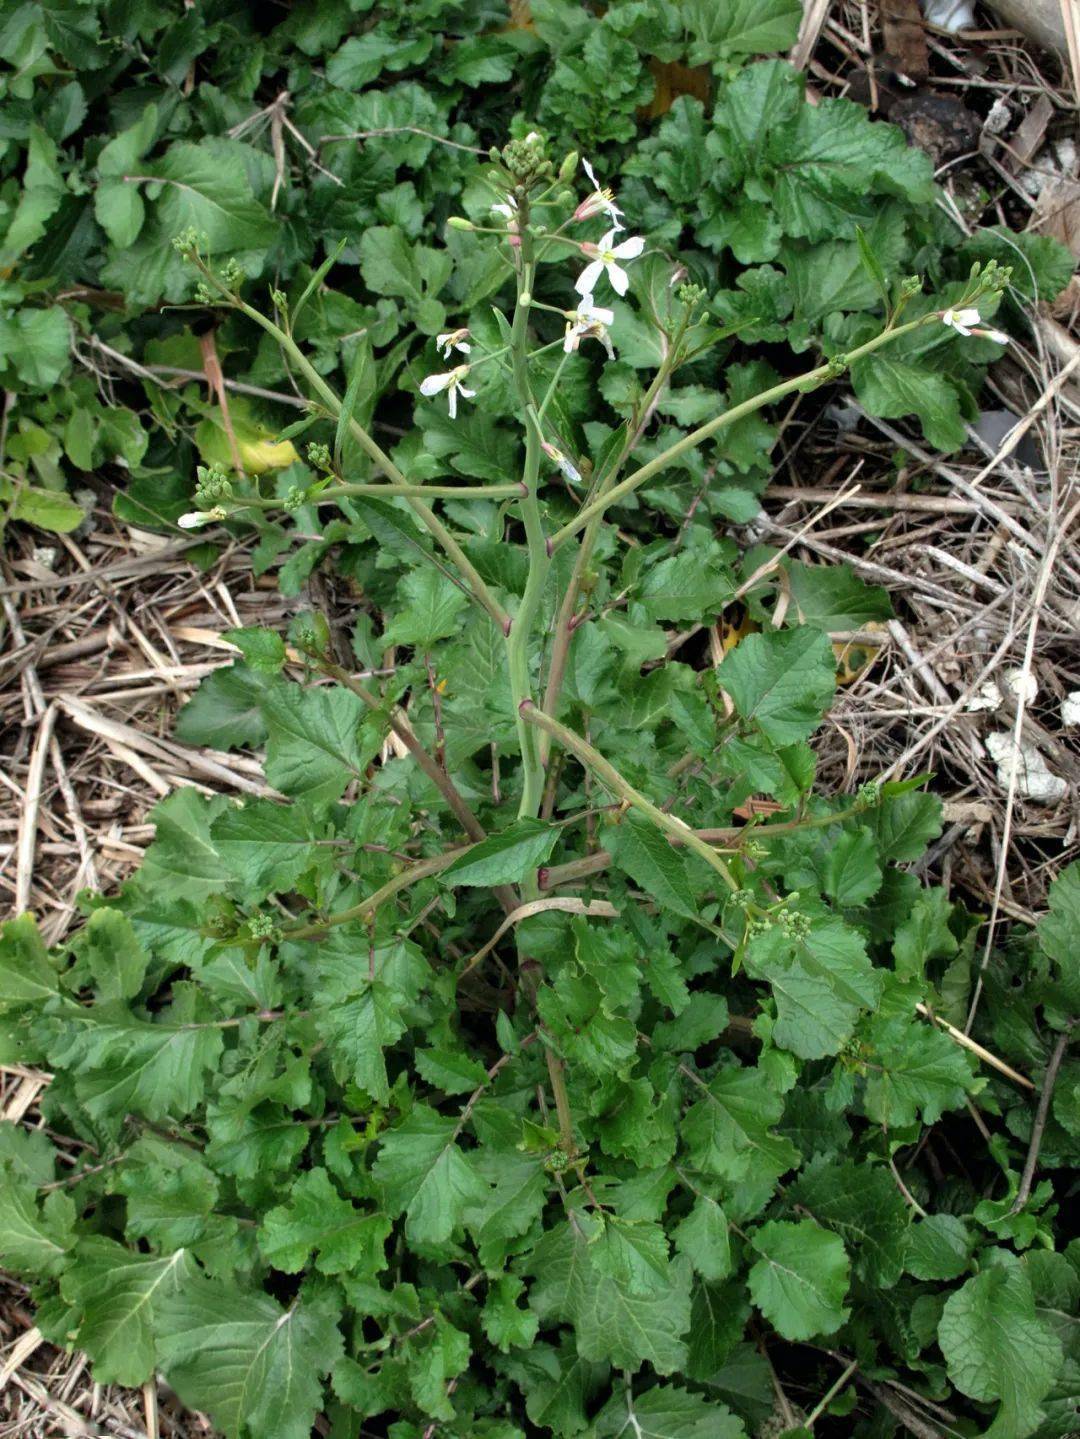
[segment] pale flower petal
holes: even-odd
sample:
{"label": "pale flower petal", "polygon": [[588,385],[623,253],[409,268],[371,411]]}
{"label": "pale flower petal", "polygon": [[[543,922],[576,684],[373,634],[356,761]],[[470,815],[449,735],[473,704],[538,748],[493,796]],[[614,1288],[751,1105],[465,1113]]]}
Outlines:
{"label": "pale flower petal", "polygon": [[597,259],[590,262],[579,276],[575,284],[575,289],[582,295],[590,295],[604,271],[604,264],[602,260]]}
{"label": "pale flower petal", "polygon": [[430,397],[445,390],[453,385],[455,372],[451,371],[446,373],[429,375],[422,380],[419,387],[422,395]]}
{"label": "pale flower petal", "polygon": [[629,281],[628,273],[618,265],[611,263],[606,268],[609,280],[613,288],[619,296],[624,296],[627,292]]}
{"label": "pale flower petal", "polygon": [[644,237],[637,236],[627,238],[614,248],[612,252],[615,257],[621,259],[630,259],[638,257],[643,251],[646,243]]}

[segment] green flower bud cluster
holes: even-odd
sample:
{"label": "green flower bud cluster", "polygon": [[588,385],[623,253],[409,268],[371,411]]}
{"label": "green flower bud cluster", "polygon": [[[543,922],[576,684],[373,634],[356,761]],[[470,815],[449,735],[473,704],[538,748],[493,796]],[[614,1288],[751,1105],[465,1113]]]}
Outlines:
{"label": "green flower bud cluster", "polygon": [[193,226],[189,226],[174,237],[172,243],[174,250],[185,258],[192,257],[198,252],[200,237],[199,233]]}
{"label": "green flower bud cluster", "polygon": [[[803,912],[786,908],[779,908],[772,913],[776,922],[788,937],[794,940],[805,940],[809,936],[811,925],[810,918]],[[787,898],[793,900],[797,899],[797,895],[793,894]]]}
{"label": "green flower bud cluster", "polygon": [[514,185],[525,190],[538,182],[553,179],[554,173],[552,162],[545,157],[546,141],[536,132],[531,132],[525,138],[512,140],[500,151],[493,149],[490,157],[497,163],[501,163]]}
{"label": "green flower bud cluster", "polygon": [[922,277],[918,275],[911,275],[904,278],[900,283],[900,299],[906,302],[921,293],[923,285]]}
{"label": "green flower bud cluster", "polygon": [[689,309],[693,310],[704,304],[708,294],[704,288],[694,283],[687,282],[680,285],[676,291],[676,297],[678,301]]}
{"label": "green flower bud cluster", "polygon": [[1011,267],[999,265],[995,259],[989,259],[983,264],[976,262],[972,265],[969,278],[975,289],[975,296],[989,293],[1001,293],[1010,283],[1012,271]]}
{"label": "green flower bud cluster", "polygon": [[208,511],[220,506],[223,502],[232,499],[234,493],[232,483],[222,467],[216,464],[208,467],[197,466],[197,485],[194,497],[197,508]]}
{"label": "green flower bud cluster", "polygon": [[272,915],[259,913],[252,916],[249,920],[248,927],[253,938],[270,942],[280,941],[283,931]]}
{"label": "green flower bud cluster", "polygon": [[306,487],[294,485],[288,491],[281,502],[285,512],[292,513],[299,509],[308,500],[308,492]]}
{"label": "green flower bud cluster", "polygon": [[234,291],[239,290],[247,278],[246,273],[234,257],[230,257],[221,268],[221,278],[224,285],[230,290]]}
{"label": "green flower bud cluster", "polygon": [[315,468],[328,472],[332,471],[333,463],[330,449],[325,443],[317,442],[311,442],[307,447],[307,457],[311,465]]}
{"label": "green flower bud cluster", "polygon": [[860,810],[874,808],[880,805],[882,797],[881,785],[877,782],[867,782],[860,786],[855,797],[855,807]]}
{"label": "green flower bud cluster", "polygon": [[747,910],[755,903],[755,893],[750,888],[740,888],[731,893],[728,899],[728,904],[734,908],[742,910]]}

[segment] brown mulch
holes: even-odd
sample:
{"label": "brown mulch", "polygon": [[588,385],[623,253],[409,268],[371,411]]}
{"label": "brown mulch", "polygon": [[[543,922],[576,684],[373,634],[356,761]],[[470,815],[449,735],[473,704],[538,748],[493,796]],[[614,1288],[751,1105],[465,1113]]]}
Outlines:
{"label": "brown mulch", "polygon": [[[1032,920],[1057,869],[1080,853],[1080,727],[1063,723],[1062,702],[1080,687],[1080,484],[1080,347],[1074,337],[1079,288],[1033,316],[1033,340],[997,364],[982,403],[1027,417],[1025,435],[984,441],[943,462],[890,425],[802,397],[787,415],[763,515],[737,537],[783,547],[808,562],[847,560],[863,579],[889,589],[898,617],[881,632],[834,638],[873,659],[840,693],[818,747],[823,788],[848,791],[863,781],[930,771],[947,805],[945,830],[921,868],[931,879],[949,884],[989,920],[987,944],[1003,922]],[[80,890],[112,891],[137,864],[153,832],[145,817],[156,800],[181,784],[234,793],[262,790],[256,759],[188,748],[170,739],[176,712],[206,674],[232,657],[221,632],[246,624],[283,628],[300,604],[280,597],[271,578],[255,582],[244,547],[231,546],[204,572],[186,558],[192,542],[173,542],[124,528],[103,507],[81,535],[57,538],[12,529],[0,562],[0,915],[33,909],[49,942],[61,942],[80,921]],[[906,127],[915,142],[940,146],[939,175],[952,214],[967,216],[977,185],[993,195],[980,221],[1029,225],[1075,244],[1080,234],[1080,182],[1059,141],[1074,130],[1080,82],[1000,26],[967,45],[935,31],[913,34],[907,1],[890,7],[890,55],[883,56],[881,16],[866,0],[809,4],[800,57],[818,94],[849,94]],[[6,1436],[207,1436],[206,1421],[183,1413],[163,1387],[131,1392],[94,1385],[84,1360],[46,1345],[35,1330],[25,1287],[0,1277],[0,1439]],[[0,1117],[35,1125],[44,1074],[0,1068]],[[1011,736],[1059,781],[1051,798],[1032,798],[1032,773],[999,758]]]}

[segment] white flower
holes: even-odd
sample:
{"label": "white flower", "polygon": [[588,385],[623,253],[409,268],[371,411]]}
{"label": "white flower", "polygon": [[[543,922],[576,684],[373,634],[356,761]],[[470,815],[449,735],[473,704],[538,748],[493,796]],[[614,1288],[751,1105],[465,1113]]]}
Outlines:
{"label": "white flower", "polygon": [[493,203],[490,208],[492,213],[500,216],[508,220],[512,220],[516,222],[517,214],[517,206],[512,196],[508,195],[504,201]]}
{"label": "white flower", "polygon": [[947,309],[942,313],[941,318],[943,324],[957,331],[960,335],[967,336],[974,335],[978,338],[985,338],[1004,345],[1009,343],[1009,337],[1006,333],[996,329],[976,328],[980,326],[980,315],[976,308],[970,307],[959,310]]}
{"label": "white flower", "polygon": [[227,516],[227,512],[222,506],[215,506],[210,510],[189,512],[180,516],[177,521],[178,526],[185,529],[198,529],[210,524],[224,520]]}
{"label": "white flower", "polygon": [[614,231],[622,231],[625,227],[618,221],[623,212],[614,202],[614,196],[611,189],[601,187],[589,161],[584,159],[583,166],[593,187],[593,192],[578,204],[573,216],[574,221],[582,221],[602,213],[607,216]]}
{"label": "white flower", "polygon": [[463,382],[469,373],[469,365],[463,365],[445,373],[429,375],[420,382],[420,393],[429,397],[442,392],[447,391],[450,418],[456,418],[457,408],[457,397],[459,393],[469,399],[475,395],[475,390],[468,389]]}
{"label": "white flower", "polygon": [[568,354],[578,350],[582,338],[595,338],[603,343],[610,359],[614,357],[607,331],[615,316],[611,309],[594,305],[592,294],[584,294],[575,312],[568,312],[568,321],[564,338],[564,352]]}
{"label": "white flower", "polygon": [[569,458],[555,446],[542,440],[542,449],[570,482],[574,484],[582,484],[582,478],[580,473]]}
{"label": "white flower", "polygon": [[963,336],[971,335],[973,327],[979,325],[980,317],[978,310],[974,308],[968,308],[956,310],[950,308],[943,312],[941,318],[944,325],[954,329]]}
{"label": "white flower", "polygon": [[629,282],[626,271],[616,262],[621,259],[632,259],[640,255],[646,246],[643,237],[631,237],[616,244],[617,229],[610,229],[597,244],[582,243],[582,253],[594,257],[578,278],[575,287],[582,296],[591,296],[600,277],[605,273],[617,294],[621,296],[626,294]]}
{"label": "white flower", "polygon": [[467,340],[469,333],[468,328],[460,328],[452,332],[441,334],[436,337],[436,347],[443,358],[447,359],[451,358],[451,351],[455,349],[466,354],[470,353],[471,347]]}

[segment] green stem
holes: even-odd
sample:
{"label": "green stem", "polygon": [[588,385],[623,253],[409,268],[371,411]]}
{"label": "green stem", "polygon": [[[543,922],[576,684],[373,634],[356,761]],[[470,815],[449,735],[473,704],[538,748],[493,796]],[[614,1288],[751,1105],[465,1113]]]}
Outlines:
{"label": "green stem", "polygon": [[[522,788],[518,817],[535,817],[542,799],[543,775],[537,734],[523,721],[522,707],[530,698],[530,653],[533,630],[550,564],[550,552],[541,517],[538,495],[542,436],[529,381],[527,351],[529,303],[534,272],[533,240],[528,231],[528,210],[522,202],[520,219],[521,241],[517,299],[511,331],[511,349],[514,381],[524,420],[526,452],[523,480],[527,493],[521,502],[528,549],[529,567],[524,593],[507,637],[507,658],[512,697],[515,708],[522,760]],[[524,898],[536,897],[523,889]]]}
{"label": "green stem", "polygon": [[834,1383],[806,1418],[803,1426],[810,1430],[829,1405],[843,1389],[859,1367],[858,1360],[851,1360]]}
{"label": "green stem", "polygon": [[[684,436],[659,455],[587,505],[551,538],[550,544],[553,552],[609,509],[666,468],[678,457],[744,417],[801,389],[812,388],[835,374],[834,364],[827,362],[803,374],[783,382],[735,406]],[[885,331],[846,355],[846,367],[894,339],[919,327],[937,316],[931,315]]]}
{"label": "green stem", "polygon": [[[390,483],[367,484],[346,482],[311,493],[305,503],[315,503],[352,497],[422,498],[475,499],[497,499],[519,497],[524,493],[519,483],[480,486],[401,485]],[[243,505],[269,509],[282,508],[284,503],[281,498],[250,497],[241,501]]]}
{"label": "green stem", "polygon": [[700,838],[684,821],[661,810],[637,790],[590,744],[570,729],[537,708],[530,700],[525,700],[521,712],[526,723],[540,728],[577,757],[584,766],[593,772],[606,788],[630,806],[648,817],[662,832],[695,852],[717,873],[732,893],[739,888],[737,881],[713,847]]}
{"label": "green stem", "polygon": [[404,889],[423,879],[439,873],[471,849],[472,844],[448,850],[429,858],[417,861],[359,903],[319,921],[284,928],[283,935],[287,940],[299,940],[315,938],[336,927],[358,920],[365,922],[370,921],[382,904]]}
{"label": "green stem", "polygon": [[[543,706],[546,713],[554,715],[557,710],[573,635],[579,595],[603,521],[602,509],[587,523],[568,586],[563,596],[556,622]],[[626,442],[608,473],[602,477],[596,498],[605,495],[614,482],[621,467],[632,452],[652,414],[657,400],[670,373],[672,354],[668,351],[644,399],[638,423],[627,434]],[[550,749],[550,737],[544,734],[540,742],[541,761],[546,765]],[[555,797],[553,788],[545,802],[545,816],[549,816]]]}
{"label": "green stem", "polygon": [[[510,623],[509,616],[495,598],[454,537],[422,499],[409,495],[403,496],[417,517],[458,568],[473,596],[505,635]],[[210,272],[204,271],[208,279],[236,308],[273,337],[335,417],[340,417],[343,411],[342,401],[313,366],[293,338],[266,316],[223,287]],[[405,489],[411,489],[404,475],[368,432],[350,414],[348,422],[350,432],[375,465],[395,484]]]}

